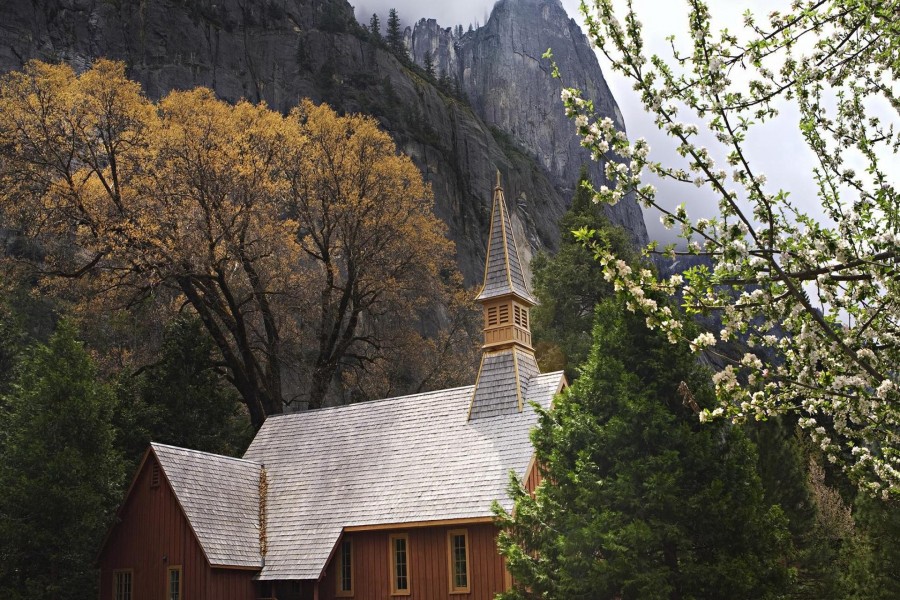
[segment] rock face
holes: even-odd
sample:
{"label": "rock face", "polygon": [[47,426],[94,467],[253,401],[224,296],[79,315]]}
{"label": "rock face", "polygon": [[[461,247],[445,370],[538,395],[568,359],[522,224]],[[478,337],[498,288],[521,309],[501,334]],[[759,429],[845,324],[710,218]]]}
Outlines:
{"label": "rock face", "polygon": [[[101,55],[126,61],[130,76],[141,82],[148,95],[157,99],[170,90],[206,85],[224,99],[262,101],[285,112],[302,97],[328,102],[340,110],[373,114],[413,160],[434,189],[436,213],[447,223],[449,235],[457,243],[458,263],[469,285],[481,281],[495,170],[501,170],[524,263],[536,250],[557,247],[557,221],[567,208],[580,166],[586,158],[559,103],[560,83],[549,78],[539,54],[552,46],[562,70],[594,100],[603,112],[622,121],[587,41],[556,0],[500,0],[486,25],[461,37],[431,21],[420,22],[407,37],[414,59],[423,64],[426,49],[435,56],[436,72],[454,80],[470,102],[450,96],[418,69],[397,59],[355,22],[350,5],[344,0],[3,0],[0,4],[0,72],[20,68],[28,59],[65,60],[81,70]],[[614,221],[626,226],[638,244],[648,239],[638,206],[630,199],[609,212]]]}
{"label": "rock face", "polygon": [[[625,130],[624,121],[588,41],[575,21],[568,16],[559,0],[501,0],[495,5],[487,24],[458,38],[451,29],[442,29],[432,20],[421,20],[413,27],[410,50],[417,63],[424,64],[424,51],[431,51],[436,70],[452,73],[458,78],[476,113],[488,124],[508,134],[549,173],[555,187],[568,197],[572,194],[582,165],[587,165],[593,182],[605,182],[602,164],[591,161],[588,152],[581,147],[572,122],[566,117],[560,100],[561,82],[550,77],[550,64],[541,56],[550,47],[567,85],[582,90],[585,97],[592,100],[599,114],[610,117],[620,130]],[[642,213],[632,198],[607,212],[612,220],[630,231],[638,243],[647,243]]]}

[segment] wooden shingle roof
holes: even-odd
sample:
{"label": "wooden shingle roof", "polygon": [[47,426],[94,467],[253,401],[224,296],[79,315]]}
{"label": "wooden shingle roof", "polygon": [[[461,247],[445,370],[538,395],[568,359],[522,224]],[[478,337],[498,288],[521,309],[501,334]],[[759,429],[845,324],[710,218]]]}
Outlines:
{"label": "wooden shingle roof", "polygon": [[268,551],[260,579],[318,579],[343,528],[490,517],[493,500],[510,509],[506,488],[510,470],[523,477],[533,453],[528,433],[538,422],[529,400],[547,407],[565,380],[561,372],[544,375],[535,374],[528,382],[524,410],[468,421],[467,414],[475,386],[471,386],[274,417],[267,419],[245,455],[245,459],[265,465],[268,475]]}
{"label": "wooden shingle roof", "polygon": [[260,567],[263,561],[259,551],[259,485],[261,465],[249,461],[161,444],[153,443],[151,447],[204,553],[212,566],[249,567]]}

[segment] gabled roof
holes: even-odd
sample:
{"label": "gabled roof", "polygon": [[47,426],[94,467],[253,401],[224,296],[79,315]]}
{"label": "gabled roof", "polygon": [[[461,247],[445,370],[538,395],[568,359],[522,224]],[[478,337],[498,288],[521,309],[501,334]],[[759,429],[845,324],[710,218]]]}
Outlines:
{"label": "gabled roof", "polygon": [[318,579],[343,528],[491,517],[491,503],[496,500],[508,509],[512,507],[506,492],[509,471],[524,476],[533,452],[528,434],[538,421],[529,401],[548,407],[564,381],[562,372],[533,376],[527,384],[524,410],[470,421],[466,420],[475,387],[471,386],[268,418],[245,454],[245,458],[265,465],[268,475],[268,553],[259,579]]}
{"label": "gabled roof", "polygon": [[476,300],[485,300],[504,295],[513,294],[532,305],[536,304],[527,287],[520,261],[502,188],[499,184],[499,172],[498,183],[494,190],[490,231],[488,243],[483,287]]}
{"label": "gabled roof", "polygon": [[259,551],[259,485],[261,465],[250,461],[154,443],[150,446],[211,566],[246,567],[261,567],[262,561]]}

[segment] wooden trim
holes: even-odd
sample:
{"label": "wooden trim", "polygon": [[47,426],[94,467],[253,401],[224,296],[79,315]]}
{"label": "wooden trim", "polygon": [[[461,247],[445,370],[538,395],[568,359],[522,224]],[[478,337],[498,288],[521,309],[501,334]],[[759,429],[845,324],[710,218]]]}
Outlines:
{"label": "wooden trim", "polygon": [[533,471],[537,466],[536,459],[536,455],[532,454],[531,458],[525,471],[523,480],[521,481],[524,483],[528,481]]}
{"label": "wooden trim", "polygon": [[[342,536],[338,544],[338,548],[336,566],[336,597],[354,597],[355,563],[353,556],[353,544],[351,538]],[[343,581],[343,544],[349,544],[350,553],[350,589],[346,590],[342,589]]]}
{"label": "wooden trim", "polygon": [[[391,596],[403,596],[410,595],[411,591],[411,575],[409,541],[408,534],[404,533],[402,534],[393,534],[389,536],[389,550],[391,571],[390,575],[391,587]],[[397,562],[396,541],[404,540],[405,567],[406,589],[399,589],[397,585]]]}
{"label": "wooden trim", "polygon": [[378,531],[396,529],[407,529],[423,527],[440,526],[446,526],[493,523],[495,517],[476,517],[472,518],[450,519],[428,521],[423,521],[400,523],[381,524],[354,526],[345,527],[344,532]]}
{"label": "wooden trim", "polygon": [[168,567],[166,571],[166,580],[164,596],[164,600],[171,600],[171,574],[174,570],[178,572],[178,600],[183,600],[183,570],[181,565],[174,565]]}
{"label": "wooden trim", "polygon": [[[448,551],[449,594],[466,594],[471,592],[470,546],[468,537],[468,533],[466,529],[454,529],[447,532]],[[455,579],[455,560],[453,542],[453,538],[460,535],[464,537],[465,551],[465,568],[466,586],[457,587]]]}
{"label": "wooden trim", "polygon": [[521,380],[518,362],[517,349],[514,345],[512,349],[515,384],[518,412],[523,412],[523,402],[521,390]]}
{"label": "wooden trim", "polygon": [[128,574],[130,578],[129,600],[134,600],[134,580],[133,569],[129,568],[125,569],[114,569],[112,572],[112,600],[119,600],[117,593],[117,574]]}
{"label": "wooden trim", "polygon": [[[511,278],[511,269],[509,259],[509,252],[507,242],[506,222],[508,217],[506,216],[505,195],[501,187],[495,193],[499,193],[498,203],[501,207],[500,211],[501,223],[501,231],[503,244],[506,272],[508,283],[510,290],[515,290]],[[511,219],[510,221],[510,228],[511,226]]]}
{"label": "wooden trim", "polygon": [[482,354],[478,371],[470,402],[469,407],[467,414],[467,421],[471,420],[471,414],[473,409],[476,396],[486,354],[486,352],[482,352]]}

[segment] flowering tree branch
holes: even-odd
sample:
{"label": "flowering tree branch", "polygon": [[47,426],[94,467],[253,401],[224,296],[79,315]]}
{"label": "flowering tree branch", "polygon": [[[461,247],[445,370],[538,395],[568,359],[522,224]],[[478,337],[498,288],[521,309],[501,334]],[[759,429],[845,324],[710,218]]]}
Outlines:
{"label": "flowering tree branch", "polygon": [[[753,350],[714,376],[720,407],[700,412],[701,421],[720,416],[737,421],[799,411],[800,423],[831,461],[841,464],[866,490],[882,496],[900,495],[900,275],[900,201],[890,168],[900,147],[898,79],[900,44],[900,0],[795,0],[786,13],[774,12],[760,23],[748,10],[740,34],[712,31],[710,10],[704,0],[688,0],[691,53],[678,53],[673,39],[671,60],[646,54],[640,21],[629,0],[621,6],[611,0],[581,3],[590,38],[614,69],[632,81],[645,110],[655,116],[655,125],[676,142],[679,159],[666,164],[651,159],[646,140],[630,140],[574,89],[563,89],[562,101],[595,161],[613,153],[626,162],[606,161],[606,175],[615,185],[593,189],[595,201],[614,204],[630,192],[647,208],[657,209],[666,228],[678,227],[690,254],[706,255],[711,263],[661,281],[648,269],[633,269],[583,233],[616,288],[628,296],[630,309],[644,312],[649,326],[662,328],[673,343],[683,339],[681,317],[652,299],[650,289],[681,295],[687,313],[717,312],[723,329],[686,340],[697,352],[741,335]],[[772,187],[747,148],[748,132],[778,116],[778,110],[791,102],[799,112],[798,129],[818,163],[810,174],[826,219],[817,221],[789,200],[789,191]],[[711,190],[717,199],[715,218],[692,218],[685,203],[671,210],[659,204],[655,187],[642,181],[645,173]],[[661,250],[653,243],[645,252],[678,255],[673,244]],[[697,200],[690,208],[711,212]],[[725,156],[724,168],[712,156]],[[716,140],[708,149],[700,139]]]}

